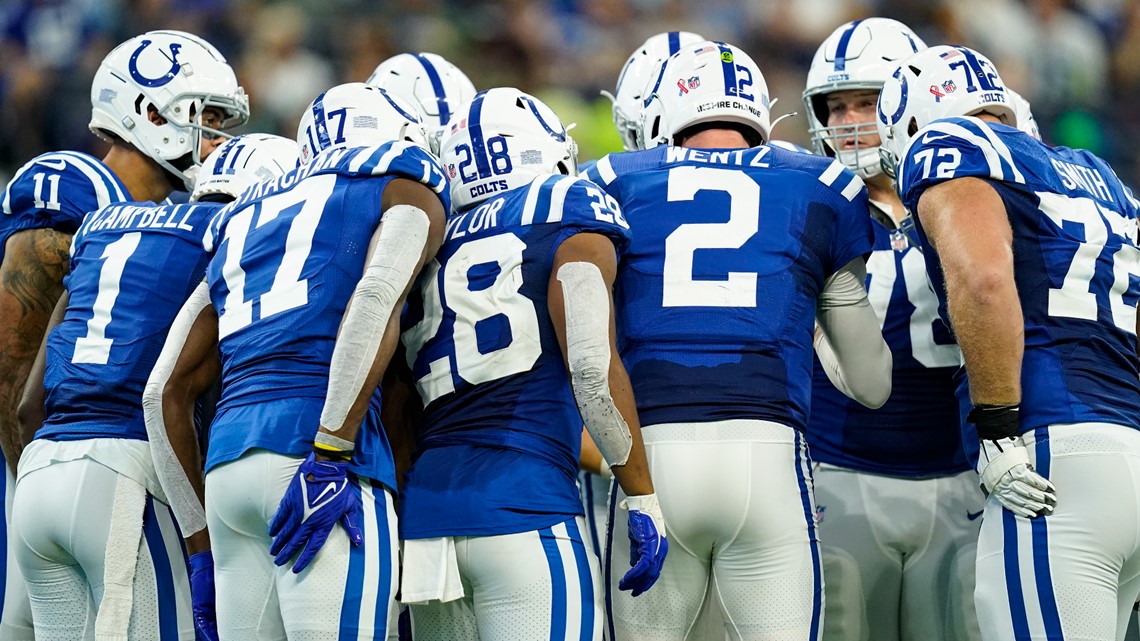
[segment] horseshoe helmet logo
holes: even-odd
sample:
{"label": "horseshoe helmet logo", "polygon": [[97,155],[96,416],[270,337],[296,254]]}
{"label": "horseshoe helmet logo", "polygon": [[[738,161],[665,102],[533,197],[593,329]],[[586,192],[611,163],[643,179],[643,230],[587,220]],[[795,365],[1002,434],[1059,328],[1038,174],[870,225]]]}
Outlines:
{"label": "horseshoe helmet logo", "polygon": [[128,69],[130,75],[133,80],[144,87],[155,88],[163,86],[174,80],[181,68],[181,64],[178,59],[183,44],[177,43],[169,44],[169,54],[161,52],[171,62],[171,66],[165,73],[153,78],[145,76],[138,70],[138,59],[145,49],[154,42],[148,39],[142,41],[138,47],[132,54],[129,60]]}

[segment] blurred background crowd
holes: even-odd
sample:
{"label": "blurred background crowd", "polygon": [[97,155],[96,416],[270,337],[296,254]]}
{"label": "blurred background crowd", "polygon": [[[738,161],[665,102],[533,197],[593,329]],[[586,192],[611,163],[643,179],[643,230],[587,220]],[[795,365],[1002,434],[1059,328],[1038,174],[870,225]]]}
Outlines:
{"label": "blurred background crowd", "polygon": [[[88,133],[90,80],[101,59],[117,43],[152,28],[177,28],[204,36],[227,56],[251,98],[252,119],[244,129],[293,136],[299,114],[317,93],[339,82],[366,79],[379,61],[403,51],[433,51],[463,68],[478,89],[515,85],[546,100],[574,129],[584,161],[621,148],[610,120],[610,104],[598,91],[612,90],[625,58],[648,36],[665,30],[685,30],[736,44],[750,53],[762,69],[776,104],[772,116],[802,110],[801,95],[813,52],[836,26],[855,18],[877,15],[902,20],[931,44],[964,44],[978,49],[994,60],[1007,83],[1029,99],[1047,142],[1090,149],[1109,160],[1127,184],[1140,187],[1140,0],[291,0],[0,0],[0,185],[26,160],[46,150],[71,149],[103,154],[98,140]],[[809,147],[805,118],[801,115],[781,121],[773,136]]]}

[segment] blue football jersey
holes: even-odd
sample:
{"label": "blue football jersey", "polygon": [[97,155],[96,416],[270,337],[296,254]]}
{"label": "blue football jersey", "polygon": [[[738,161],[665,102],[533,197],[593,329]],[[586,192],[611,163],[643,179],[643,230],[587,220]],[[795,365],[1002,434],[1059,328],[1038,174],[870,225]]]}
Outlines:
{"label": "blue football jersey", "polygon": [[[206,468],[238,458],[253,447],[282,454],[305,456],[311,449],[327,389],[331,357],[341,320],[363,271],[370,241],[380,222],[383,190],[394,177],[420,181],[438,194],[445,208],[450,205],[446,179],[437,161],[422,147],[395,141],[378,147],[330,148],[307,165],[251,188],[217,214],[204,241],[213,254],[207,270],[211,298],[219,317],[219,347],[223,371],[221,397],[211,431]],[[391,453],[379,420],[379,390],[356,440],[357,449],[352,468],[356,473],[396,488]]]}
{"label": "blue football jersey", "polygon": [[[1137,247],[1137,215],[1140,205],[1105,162],[1087,151],[1050,147],[1013,128],[967,117],[936,121],[916,134],[900,164],[899,186],[905,204],[914,212],[926,188],[953,178],[975,177],[987,180],[1003,199],[1013,233],[1014,275],[1025,323],[1025,348],[1022,370],[1021,431],[1057,424],[1104,422],[1140,428],[1140,383],[1137,364],[1136,307],[1140,292],[1140,251]],[[919,228],[929,271],[945,319],[945,289],[939,258]]]}
{"label": "blue football jersey", "polygon": [[120,179],[101,161],[87,154],[76,152],[62,151],[42,154],[24,165],[15,175],[5,189],[0,210],[0,262],[3,258],[7,239],[17,232],[29,229],[53,229],[74,234],[87,214],[111,204],[129,200],[129,194]]}
{"label": "blue football jersey", "polygon": [[161,351],[171,324],[182,305],[203,277],[207,256],[200,243],[204,232],[221,205],[210,203],[162,206],[151,203],[119,203],[88,214],[73,240],[70,274],[64,279],[69,296],[67,313],[48,338],[45,378],[45,422],[35,437],[57,440],[71,440],[104,437],[146,439],[141,400],[146,381]]}
{"label": "blue football jersey", "polygon": [[404,317],[403,343],[426,411],[412,468],[408,475],[401,500],[400,527],[403,538],[507,534],[543,528],[583,513],[575,482],[583,424],[572,393],[566,365],[548,312],[547,293],[555,252],[565,239],[585,231],[609,236],[620,255],[630,236],[618,206],[595,185],[575,177],[551,175],[452,215],[438,256],[420,277]]}
{"label": "blue football jersey", "polygon": [[960,351],[938,313],[938,300],[930,285],[922,253],[892,221],[873,220],[874,249],[867,263],[867,287],[869,300],[880,322],[883,336],[893,355],[892,394],[882,407],[873,411],[836,390],[816,358],[814,369],[811,413],[806,434],[813,460],[871,473],[914,477],[952,474],[972,469],[963,445],[962,426],[964,419],[959,410],[955,376],[961,365]]}
{"label": "blue football jersey", "polygon": [[837,161],[762,145],[753,149],[703,150],[668,147],[605,156],[588,176],[617,199],[631,227],[633,237],[614,285],[619,347],[632,381],[642,425],[739,419],[768,420],[803,430],[810,405],[815,304],[827,278],[849,262],[870,252],[873,243],[867,193],[861,180]]}

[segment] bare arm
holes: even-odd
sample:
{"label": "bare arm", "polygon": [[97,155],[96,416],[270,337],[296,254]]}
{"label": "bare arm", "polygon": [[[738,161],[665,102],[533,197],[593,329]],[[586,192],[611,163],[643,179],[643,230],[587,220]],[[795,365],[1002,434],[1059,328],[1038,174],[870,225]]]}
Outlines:
{"label": "bare arm", "polygon": [[[616,324],[613,312],[612,287],[616,276],[617,260],[613,242],[604,236],[593,233],[579,233],[564,241],[556,252],[548,290],[548,309],[564,356],[571,369],[571,376],[574,393],[588,430],[595,435],[601,427],[595,423],[596,415],[614,411],[606,406],[611,404],[627,427],[632,442],[625,462],[610,461],[612,471],[627,497],[654,494],[630,380],[616,347]],[[575,369],[579,360],[568,341],[568,316],[563,281],[558,277],[563,267],[575,263],[584,263],[595,266],[600,273],[604,289],[604,299],[607,304],[609,361],[607,374],[608,390],[595,390],[579,380],[593,378],[601,381],[603,376],[589,376],[588,372],[576,375]],[[599,311],[583,301],[582,310],[574,309],[575,314]]]}
{"label": "bare arm", "polygon": [[1012,242],[1012,231],[1002,199],[990,185],[978,178],[959,178],[942,183],[927,190],[919,200],[918,215],[929,239],[940,257],[945,277],[949,316],[969,374],[971,400],[976,405],[1015,405],[1021,401],[1021,367],[1024,348],[1024,320],[1014,278]]}
{"label": "bare arm", "polygon": [[69,293],[65,290],[60,298],[45,330],[41,345],[28,377],[18,411],[22,442],[26,444],[32,441],[35,433],[42,425],[45,419],[44,398],[45,394],[44,379],[46,368],[46,352],[48,339],[53,329],[63,320],[69,301]]}
{"label": "bare arm", "polygon": [[402,347],[398,345],[395,355],[383,375],[382,388],[383,392],[381,418],[391,447],[395,465],[397,484],[402,485],[404,475],[411,465],[417,431],[422,422],[423,411],[421,399],[415,387],[411,372],[404,361]]}
{"label": "bare arm", "polygon": [[20,433],[18,409],[25,385],[43,337],[51,314],[63,290],[62,281],[69,268],[69,250],[71,235],[49,229],[19,231],[8,239],[0,272],[0,379],[0,446],[11,470],[15,473],[16,465],[26,443]]}
{"label": "bare arm", "polygon": [[365,272],[353,295],[339,331],[330,368],[329,386],[317,439],[321,449],[341,450],[352,449],[371,396],[377,388],[398,343],[399,331],[399,313],[416,276],[425,263],[434,256],[442,241],[446,214],[437,195],[424,185],[407,179],[394,179],[385,189],[381,206],[386,213],[371,241]]}

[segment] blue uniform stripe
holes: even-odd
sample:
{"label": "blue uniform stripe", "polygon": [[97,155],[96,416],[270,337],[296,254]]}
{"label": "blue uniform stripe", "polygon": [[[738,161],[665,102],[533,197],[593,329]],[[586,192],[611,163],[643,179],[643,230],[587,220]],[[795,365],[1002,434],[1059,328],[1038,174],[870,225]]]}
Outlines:
{"label": "blue uniform stripe", "polygon": [[738,92],[736,74],[736,66],[732,56],[731,50],[726,43],[717,42],[721,55],[721,60],[724,83],[724,95],[729,96],[737,96]]}
{"label": "blue uniform stripe", "polygon": [[120,179],[102,162],[88,155],[76,152],[56,152],[60,155],[81,163],[93,169],[101,178],[113,202],[130,201],[130,197]]}
{"label": "blue uniform stripe", "polygon": [[591,545],[596,555],[600,557],[602,553],[598,536],[598,526],[596,520],[596,514],[593,508],[594,498],[594,492],[592,474],[587,472],[583,474],[585,498],[584,504],[587,523],[590,530]]}
{"label": "blue uniform stripe", "polygon": [[679,32],[672,31],[668,33],[668,39],[669,55],[671,56],[679,51],[680,47],[680,36]]}
{"label": "blue uniform stripe", "polygon": [[[365,546],[350,546],[348,571],[345,585],[342,608],[339,626],[339,639],[356,639],[358,635],[360,611],[361,606],[365,564],[369,560],[365,559]],[[355,484],[350,484],[355,500],[362,503],[363,498],[360,488]]]}
{"label": "blue uniform stripe", "polygon": [[603,585],[606,616],[607,639],[615,640],[615,628],[613,616],[612,581],[613,535],[615,516],[615,511],[617,500],[618,486],[616,482],[611,482],[611,489],[609,495],[604,566]]}
{"label": "blue uniform stripe", "polygon": [[[362,164],[358,174],[372,174],[375,170],[386,152],[390,149],[391,143],[387,143],[374,149],[366,161]],[[354,152],[354,154],[364,153],[363,149]]]}
{"label": "blue uniform stripe", "polygon": [[320,146],[320,150],[327,148],[332,144],[328,133],[325,112],[323,102],[326,93],[322,92],[313,103],[312,110],[314,117],[314,124],[315,132],[318,137],[318,142]]}
{"label": "blue uniform stripe", "polygon": [[545,528],[539,531],[540,539],[544,549],[550,571],[552,586],[551,620],[550,641],[564,641],[567,616],[567,588],[565,571],[555,536],[551,528]]}
{"label": "blue uniform stripe", "polygon": [[176,601],[173,578],[171,571],[171,561],[167,553],[165,542],[157,518],[152,497],[148,494],[146,498],[143,526],[144,538],[148,548],[154,570],[158,605],[159,638],[163,641],[178,641],[179,635]]}
{"label": "blue uniform stripe", "polygon": [[[1038,590],[1039,603],[1048,641],[1063,641],[1064,637],[1052,582],[1049,558],[1048,537],[1048,521],[1044,516],[1030,520],[1031,528],[1036,585]],[[1043,427],[1035,430],[1036,471],[1047,479],[1051,468],[1048,427]]]}
{"label": "blue uniform stripe", "polygon": [[580,587],[582,614],[582,618],[579,637],[580,641],[591,641],[593,634],[595,612],[593,607],[594,601],[592,577],[584,541],[574,517],[565,522],[571,539],[578,573]]}
{"label": "blue uniform stripe", "polygon": [[450,119],[450,112],[446,93],[439,73],[432,62],[427,57],[420,53],[413,54],[423,67],[427,75],[436,98],[441,126],[447,124]]}
{"label": "blue uniform stripe", "polygon": [[472,103],[469,114],[468,123],[469,132],[472,143],[472,152],[480,179],[487,178],[492,175],[486,150],[486,143],[483,138],[481,123],[481,116],[482,104],[486,91],[477,94]]}
{"label": "blue uniform stripe", "polygon": [[1019,564],[1016,516],[1011,511],[1002,508],[1002,517],[1006,587],[1012,623],[1016,639],[1029,639],[1030,635],[1024,595],[1022,588]]}
{"label": "blue uniform stripe", "polygon": [[849,24],[848,28],[843,32],[837,45],[837,49],[834,64],[834,71],[844,71],[846,66],[847,49],[854,32],[862,20],[856,20]]}
{"label": "blue uniform stripe", "polygon": [[391,584],[393,573],[393,559],[390,553],[392,541],[388,522],[387,495],[383,485],[366,480],[361,480],[370,484],[373,488],[376,517],[376,525],[379,542],[378,551],[380,558],[380,572],[374,622],[374,629],[378,631],[387,630],[389,623],[388,619],[391,594]]}
{"label": "blue uniform stripe", "polygon": [[807,526],[812,558],[814,587],[813,592],[811,624],[809,638],[813,641],[818,641],[822,614],[823,584],[819,544],[811,498],[811,491],[808,485],[804,470],[806,461],[804,454],[803,438],[800,432],[795,431],[795,465],[800,494]]}

